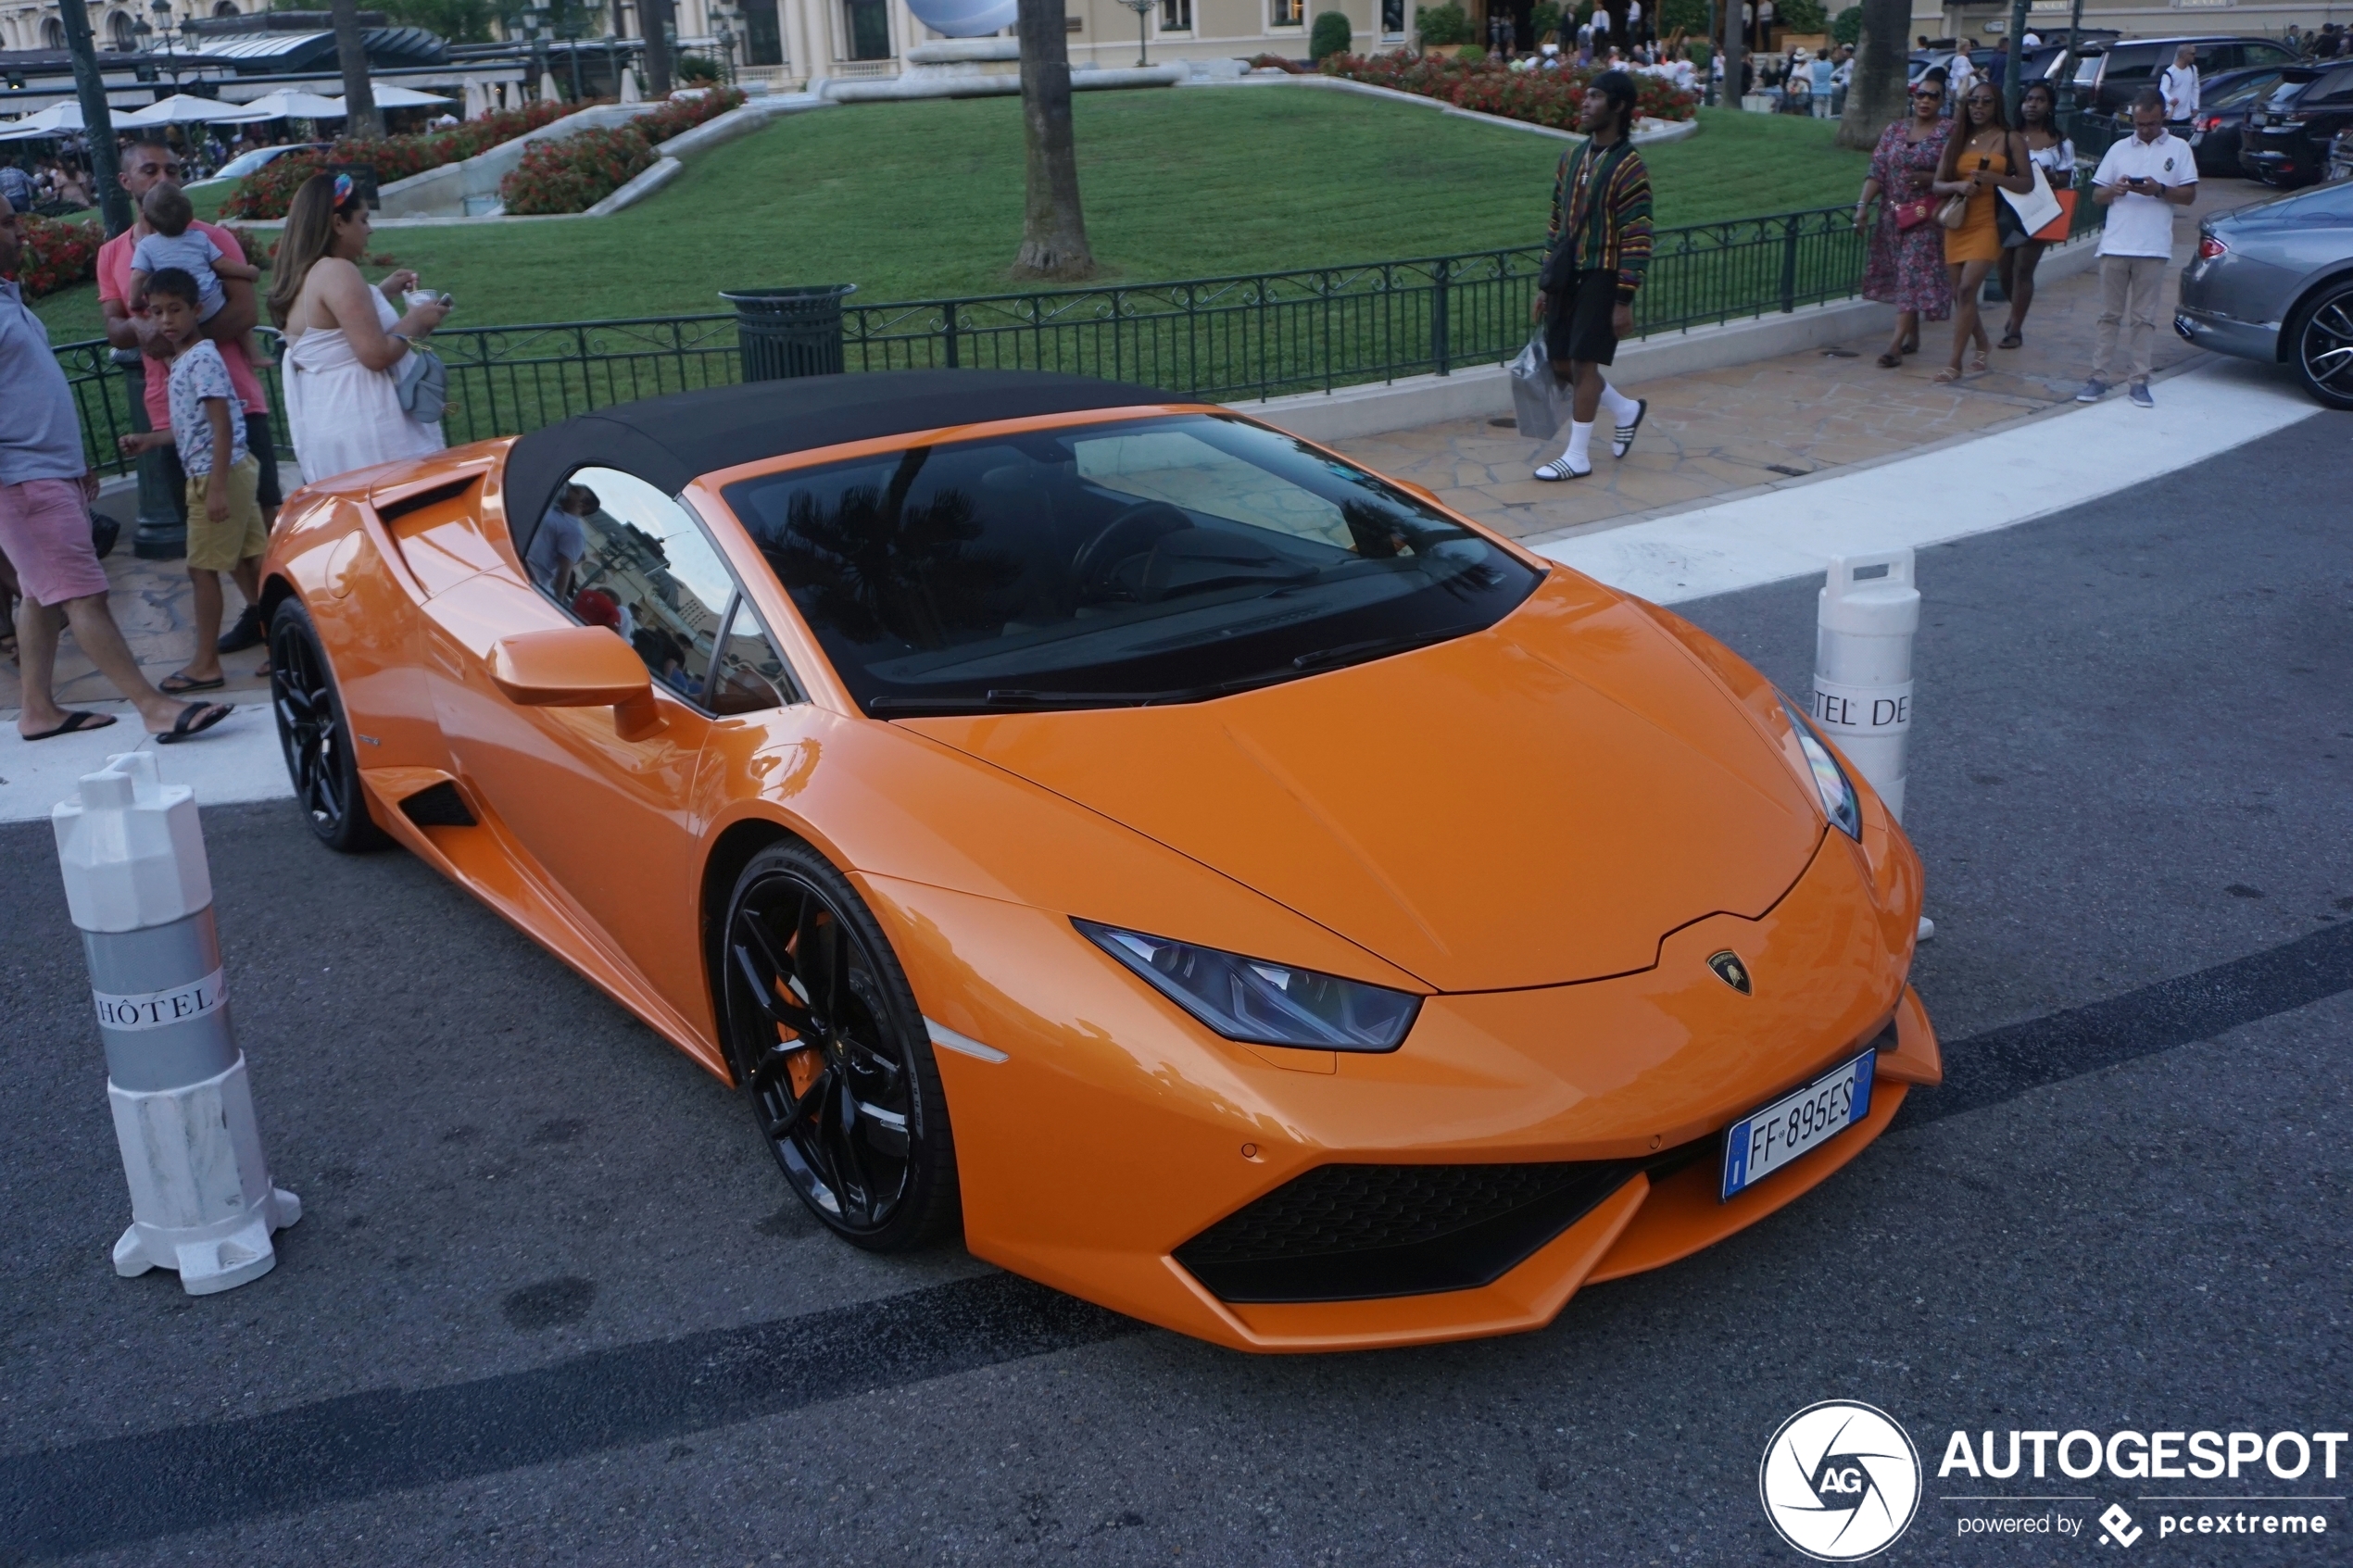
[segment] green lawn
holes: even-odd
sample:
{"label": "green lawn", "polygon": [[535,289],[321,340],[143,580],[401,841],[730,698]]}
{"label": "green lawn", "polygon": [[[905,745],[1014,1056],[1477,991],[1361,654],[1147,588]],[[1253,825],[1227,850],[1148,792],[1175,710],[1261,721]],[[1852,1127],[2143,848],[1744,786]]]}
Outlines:
{"label": "green lawn", "polygon": [[[378,249],[458,297],[454,326],[717,311],[719,288],[789,282],[855,282],[862,302],[1017,291],[1005,272],[1020,238],[1022,165],[1018,100],[1010,97],[855,107],[791,118],[702,157],[656,199],[611,219],[382,233]],[[1074,100],[1088,231],[1107,281],[1144,282],[1441,254],[1540,240],[1560,142],[1367,98],[1282,90],[1088,93]],[[1866,158],[1833,147],[1831,122],[1704,110],[1700,135],[1649,151],[1662,226],[1845,203],[1858,187]],[[85,286],[38,303],[57,342],[96,334],[95,290]]]}

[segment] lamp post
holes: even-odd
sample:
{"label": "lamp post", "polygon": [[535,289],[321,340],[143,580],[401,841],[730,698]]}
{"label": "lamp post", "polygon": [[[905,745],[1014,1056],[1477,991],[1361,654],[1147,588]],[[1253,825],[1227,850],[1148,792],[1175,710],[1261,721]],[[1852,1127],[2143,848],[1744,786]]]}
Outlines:
{"label": "lamp post", "polygon": [[1139,19],[1139,51],[1138,64],[1139,68],[1147,65],[1148,19],[1158,0],[1120,0],[1120,3],[1135,12]]}
{"label": "lamp post", "polygon": [[[174,28],[171,18],[171,0],[151,0],[150,9],[155,15],[154,31],[161,36],[167,56],[167,68],[171,76],[176,93],[182,83],[173,40]],[[145,32],[148,24],[143,23],[134,31]]]}
{"label": "lamp post", "polygon": [[737,34],[733,25],[740,14],[729,4],[718,4],[710,7],[714,22],[713,36],[721,54],[720,66],[723,81],[732,85],[736,78],[735,56]]}
{"label": "lamp post", "polygon": [[547,12],[543,6],[532,5],[523,8],[522,19],[531,62],[530,80],[526,86],[525,96],[526,102],[537,94],[539,83],[546,74],[544,41],[542,34]]}

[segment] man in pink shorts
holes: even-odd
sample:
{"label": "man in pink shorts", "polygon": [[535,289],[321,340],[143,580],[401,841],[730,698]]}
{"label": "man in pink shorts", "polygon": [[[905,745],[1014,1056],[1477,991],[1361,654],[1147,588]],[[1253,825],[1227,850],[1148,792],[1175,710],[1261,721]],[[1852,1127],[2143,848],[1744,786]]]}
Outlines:
{"label": "man in pink shorts", "polygon": [[182,704],[160,693],[144,678],[107,607],[108,583],[92,545],[87,503],[95,495],[96,479],[84,461],[77,412],[65,377],[51,350],[44,326],[23,303],[18,284],[6,279],[17,270],[22,248],[17,213],[0,196],[0,404],[8,414],[0,423],[0,548],[15,569],[23,595],[16,617],[23,691],[18,731],[28,741],[110,725],[109,715],[61,709],[54,700],[52,684],[59,621],[69,621],[79,646],[138,710],[147,730],[165,744],[183,740],[215,726],[233,710],[220,704]]}

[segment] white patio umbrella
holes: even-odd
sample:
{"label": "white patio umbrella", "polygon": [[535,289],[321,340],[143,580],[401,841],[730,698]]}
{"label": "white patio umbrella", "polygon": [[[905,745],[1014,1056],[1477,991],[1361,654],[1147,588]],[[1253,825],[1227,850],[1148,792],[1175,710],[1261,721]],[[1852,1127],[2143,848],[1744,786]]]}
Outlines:
{"label": "white patio umbrella", "polygon": [[379,109],[447,105],[453,101],[447,97],[396,85],[385,85],[374,89],[374,101]]}
{"label": "white patio umbrella", "polygon": [[542,101],[551,103],[560,103],[560,95],[555,76],[552,71],[543,71],[540,81],[539,94]]}
{"label": "white patio umbrella", "polygon": [[635,70],[624,68],[622,73],[618,101],[624,104],[634,104],[641,101]]}
{"label": "white patio umbrella", "polygon": [[122,129],[145,129],[167,125],[206,122],[238,123],[271,118],[268,113],[256,113],[251,107],[177,93],[141,110],[117,118],[114,124]]}
{"label": "white patio umbrella", "polygon": [[84,126],[78,102],[68,100],[0,126],[0,140],[30,139],[82,130]]}
{"label": "white patio umbrella", "polygon": [[295,89],[280,89],[252,102],[245,107],[254,112],[254,118],[317,119],[337,119],[346,117],[342,100]]}

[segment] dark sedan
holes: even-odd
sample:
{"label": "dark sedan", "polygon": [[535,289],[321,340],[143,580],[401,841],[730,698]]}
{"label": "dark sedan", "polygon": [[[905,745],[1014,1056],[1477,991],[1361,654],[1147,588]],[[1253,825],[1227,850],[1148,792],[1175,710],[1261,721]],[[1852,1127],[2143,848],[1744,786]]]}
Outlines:
{"label": "dark sedan", "polygon": [[2353,127],[2353,60],[2334,60],[2323,65],[2289,68],[2269,95],[2248,113],[2242,143],[2241,166],[2247,177],[2289,189],[2321,180],[2326,168],[2330,145],[2336,133]]}
{"label": "dark sedan", "polygon": [[2209,218],[2201,222],[2197,255],[2183,272],[2175,327],[2180,335],[2199,346],[2246,358],[2290,365],[2314,397],[2334,408],[2353,409],[2353,182],[2339,182]]}
{"label": "dark sedan", "polygon": [[2203,175],[2235,178],[2241,176],[2240,152],[2246,116],[2266,99],[2282,79],[2283,68],[2267,67],[2225,73],[2201,84],[2199,111],[2192,118],[2190,138],[2197,171]]}

